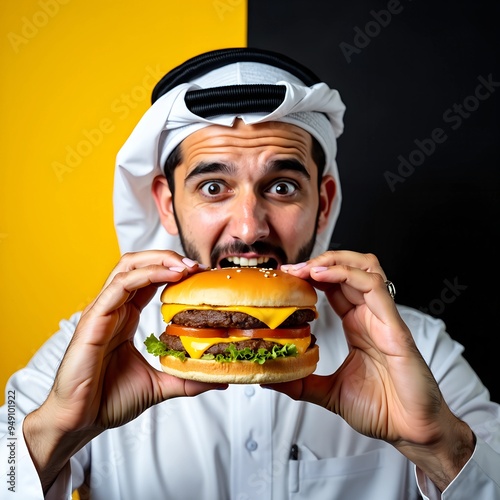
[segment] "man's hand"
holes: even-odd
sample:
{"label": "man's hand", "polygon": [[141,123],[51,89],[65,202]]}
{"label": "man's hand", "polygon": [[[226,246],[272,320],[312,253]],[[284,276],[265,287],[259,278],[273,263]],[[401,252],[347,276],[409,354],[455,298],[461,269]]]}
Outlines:
{"label": "man's hand", "polygon": [[385,284],[386,276],[375,255],[343,251],[329,251],[301,265],[288,265],[281,268],[292,274],[308,280],[317,288],[324,291],[332,307],[342,320],[345,335],[350,351],[342,366],[331,376],[323,377],[312,375],[302,380],[271,386],[293,398],[318,404],[341,416],[357,431],[367,436],[384,440],[392,444],[426,473],[442,491],[449,484],[470,457],[474,448],[474,436],[469,427],[453,415],[445,402],[430,370],[416,347],[409,329],[400,316]]}
{"label": "man's hand", "polygon": [[29,448],[45,489],[49,487],[61,469],[71,456],[94,437],[106,429],[122,425],[135,418],[152,405],[173,397],[196,395],[219,386],[178,379],[154,369],[134,347],[133,340],[142,310],[156,293],[158,287],[169,282],[175,282],[200,269],[197,263],[169,251],[149,251],[124,255],[114,269],[97,298],[84,310],[58,371],[52,389],[43,405],[25,419],[23,431]]}

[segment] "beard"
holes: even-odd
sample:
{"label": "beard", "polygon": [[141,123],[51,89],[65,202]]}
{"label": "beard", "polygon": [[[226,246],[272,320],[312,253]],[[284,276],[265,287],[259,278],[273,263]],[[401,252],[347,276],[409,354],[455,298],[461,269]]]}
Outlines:
{"label": "beard", "polygon": [[[283,248],[269,243],[258,241],[250,245],[235,241],[228,245],[220,246],[216,246],[212,249],[210,257],[210,267],[216,268],[221,255],[227,255],[249,253],[255,253],[261,255],[276,255],[282,264],[291,264],[307,261],[311,256],[316,240],[319,211],[318,211],[313,233],[309,239],[298,251],[296,255],[287,255]],[[178,230],[180,240],[185,256],[200,263],[204,263],[200,253],[193,242],[191,242],[185,237],[174,208],[174,216]]]}

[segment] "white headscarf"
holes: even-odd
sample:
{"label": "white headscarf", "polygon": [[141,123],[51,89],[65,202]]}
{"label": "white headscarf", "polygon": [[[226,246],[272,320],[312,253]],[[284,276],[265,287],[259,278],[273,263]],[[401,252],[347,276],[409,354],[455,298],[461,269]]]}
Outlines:
{"label": "white headscarf", "polygon": [[[188,83],[180,84],[159,98],[145,113],[117,155],[114,186],[114,218],[121,253],[151,249],[169,249],[183,253],[178,236],[169,235],[160,222],[151,190],[153,178],[163,173],[162,169],[169,154],[188,135],[206,126],[215,125],[231,126],[238,117],[248,124],[275,121],[284,122],[299,126],[313,135],[324,149],[326,158],[325,173],[333,176],[336,183],[336,192],[327,229],[317,239],[313,252],[314,256],[327,250],[340,209],[341,199],[340,179],[335,159],[337,149],[336,138],[343,132],[343,116],[345,107],[337,91],[328,87],[324,82],[307,87],[297,78],[288,72],[267,64],[251,62],[237,62],[214,70]],[[286,89],[285,97],[281,105],[271,113],[260,113],[221,115],[209,118],[203,118],[192,113],[186,106],[184,98],[187,91],[229,85],[240,85],[244,84],[269,84],[284,85]]]}

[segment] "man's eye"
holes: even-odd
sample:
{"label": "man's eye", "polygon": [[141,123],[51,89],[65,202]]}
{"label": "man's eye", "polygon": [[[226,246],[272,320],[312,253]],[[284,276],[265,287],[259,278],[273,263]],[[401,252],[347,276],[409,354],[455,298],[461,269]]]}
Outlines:
{"label": "man's eye", "polygon": [[226,190],[225,186],[222,182],[218,182],[212,181],[204,184],[200,188],[203,194],[207,196],[215,196],[220,194]]}
{"label": "man's eye", "polygon": [[297,189],[297,187],[295,183],[288,181],[279,181],[272,185],[269,190],[271,193],[283,196],[293,194]]}

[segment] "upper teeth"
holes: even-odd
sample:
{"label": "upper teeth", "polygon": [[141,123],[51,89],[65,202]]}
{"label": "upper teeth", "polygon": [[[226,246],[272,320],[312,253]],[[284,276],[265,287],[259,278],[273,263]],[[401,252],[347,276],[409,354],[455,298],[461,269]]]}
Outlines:
{"label": "upper teeth", "polygon": [[236,265],[252,267],[259,265],[257,264],[262,264],[269,261],[269,258],[265,257],[256,257],[250,258],[234,256],[232,257],[227,257],[228,261],[233,263]]}

